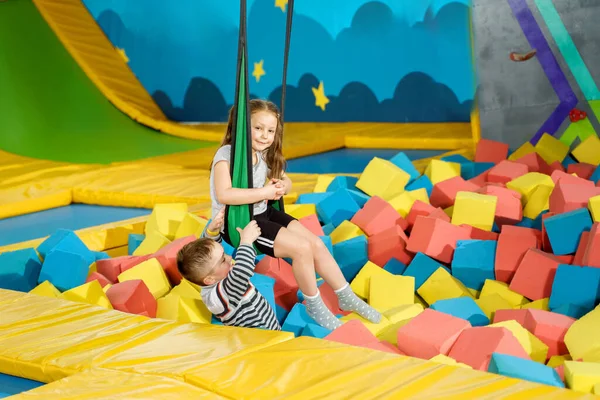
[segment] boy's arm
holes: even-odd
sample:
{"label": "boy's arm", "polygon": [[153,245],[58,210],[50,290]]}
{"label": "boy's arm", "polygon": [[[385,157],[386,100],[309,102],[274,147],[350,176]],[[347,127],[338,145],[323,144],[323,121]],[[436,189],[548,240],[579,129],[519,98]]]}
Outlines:
{"label": "boy's arm", "polygon": [[248,291],[250,287],[250,278],[254,275],[256,253],[253,247],[248,245],[240,245],[236,250],[235,264],[224,280],[218,283],[219,289],[223,290],[229,299],[231,305],[237,308],[242,298]]}
{"label": "boy's arm", "polygon": [[205,228],[202,233],[201,236],[203,238],[208,238],[216,241],[216,242],[220,243],[222,242],[222,238],[220,232],[217,231],[217,234],[213,236],[206,231],[209,229]]}

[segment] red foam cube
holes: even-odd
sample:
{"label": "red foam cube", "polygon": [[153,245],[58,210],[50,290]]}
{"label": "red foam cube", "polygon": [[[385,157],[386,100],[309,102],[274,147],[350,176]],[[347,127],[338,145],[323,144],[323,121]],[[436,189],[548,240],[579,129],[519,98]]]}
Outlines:
{"label": "red foam cube", "polygon": [[504,309],[502,310],[497,310],[494,314],[493,323],[496,323],[506,321],[514,320],[520,324],[521,326],[526,327],[526,322],[528,313],[528,309]]}
{"label": "red foam cube", "polygon": [[407,265],[411,262],[414,256],[411,252],[407,251],[406,244],[408,240],[406,235],[399,226],[396,225],[386,230],[378,233],[368,238],[368,256],[369,260],[383,268],[387,262],[394,258]]}
{"label": "red foam cube", "polygon": [[491,231],[487,231],[482,229],[465,224],[462,224],[459,226],[470,232],[469,235],[471,239],[476,240],[492,240],[497,241],[499,234],[495,232]]}
{"label": "red foam cube", "polygon": [[475,192],[481,187],[469,181],[465,181],[461,176],[457,176],[438,183],[433,187],[430,198],[430,203],[436,207],[446,208],[453,205],[455,201],[457,193],[461,191]]}
{"label": "red foam cube", "polygon": [[476,147],[476,151],[474,161],[477,162],[488,162],[497,164],[502,161],[507,159],[509,150],[509,145],[505,143],[500,142],[487,139],[480,139]]}
{"label": "red foam cube", "polygon": [[372,196],[365,204],[352,218],[351,222],[358,226],[364,232],[369,236],[375,235],[394,227],[397,220],[402,217],[388,202],[377,196]]}
{"label": "red foam cube", "polygon": [[557,268],[562,262],[562,260],[552,255],[535,248],[530,248],[526,252],[519,265],[510,284],[509,288],[531,300],[538,300],[544,298],[549,298],[552,290],[552,286]]}
{"label": "red foam cube", "polygon": [[590,234],[590,232],[586,231],[584,231],[581,236],[579,244],[576,253],[572,262],[573,266],[574,265],[584,266],[583,261],[589,240]]}
{"label": "red foam cube", "polygon": [[148,260],[153,257],[152,253],[147,255],[141,256],[132,256],[128,258],[123,260],[121,263],[121,272],[124,272],[143,262]]}
{"label": "red foam cube", "polygon": [[550,241],[545,228],[545,222],[544,224],[545,219],[546,219],[557,214],[552,212],[548,212],[542,215],[542,249],[547,252],[552,253],[552,249]]}
{"label": "red foam cube", "polygon": [[564,337],[568,329],[576,321],[573,318],[560,314],[548,311],[536,309],[527,309],[527,315],[525,323],[525,328],[547,345],[549,348],[547,356],[549,358],[555,355],[569,354],[564,341]]}
{"label": "red foam cube", "polygon": [[600,223],[594,223],[591,230],[588,235],[586,247],[584,253],[582,260],[582,265],[600,268]]}
{"label": "red foam cube", "polygon": [[114,258],[102,259],[96,261],[96,271],[108,279],[111,283],[118,282],[118,275],[122,272],[121,265],[124,261],[131,259],[136,257],[134,256],[123,256]]}
{"label": "red foam cube", "polygon": [[504,225],[498,238],[498,241],[495,260],[495,275],[497,280],[507,283],[510,283],[525,253],[531,248],[539,248],[541,244],[541,232],[537,230],[529,228]]}
{"label": "red foam cube", "polygon": [[567,169],[567,173],[571,174],[574,173],[579,177],[586,180],[590,178],[594,172],[597,166],[591,164],[583,163],[576,163],[568,165]]}
{"label": "red foam cube", "polygon": [[445,213],[443,209],[438,207],[427,216],[430,218],[439,219],[443,221],[450,222],[451,222],[451,218]]}
{"label": "red foam cube", "polygon": [[324,232],[316,214],[311,214],[309,215],[299,219],[298,221],[311,232],[315,235],[318,236],[324,236]]}
{"label": "red foam cube", "polygon": [[479,187],[485,186],[487,182],[487,178],[489,171],[490,170],[487,170],[482,173],[468,180],[468,182],[469,182]]}
{"label": "red foam cube", "polygon": [[159,262],[173,286],[177,285],[181,282],[182,278],[177,266],[177,254],[181,248],[187,244],[196,240],[194,234],[189,236],[177,239],[163,247],[154,254],[154,256]]}
{"label": "red foam cube", "polygon": [[421,252],[443,263],[451,263],[456,246],[457,241],[471,239],[470,235],[471,231],[442,220],[422,216],[418,216],[405,249],[413,253]]}
{"label": "red foam cube", "polygon": [[449,353],[448,356],[461,363],[466,364],[477,370],[486,371],[493,353],[499,353],[518,357],[529,360],[530,358],[526,351],[510,330],[503,327],[473,327],[462,331]]}
{"label": "red foam cube", "polygon": [[451,348],[462,331],[471,327],[470,323],[466,320],[428,308],[412,319],[398,330],[397,335],[398,348],[407,355],[424,359],[429,359],[439,354],[447,355]]}
{"label": "red foam cube", "polygon": [[596,187],[592,187],[587,185],[563,183],[561,179],[555,186],[549,198],[549,205],[550,211],[558,214],[563,213],[581,208],[587,208],[589,198],[600,195],[600,190]]}
{"label": "red foam cube", "polygon": [[554,162],[550,164],[550,167],[551,171],[560,171],[565,172],[565,169],[563,165],[558,161],[554,161]]}
{"label": "red foam cube", "polygon": [[495,221],[498,226],[507,225],[513,225],[521,221],[523,217],[523,214],[521,202],[521,194],[513,190],[507,188],[489,185],[487,185],[478,190],[478,193],[496,196],[497,198],[497,202],[495,214]]}
{"label": "red foam cube", "polygon": [[575,184],[575,185],[579,184],[584,186],[595,187],[593,182],[570,174],[565,172],[559,171],[555,171],[551,174],[551,178],[555,184],[561,183],[566,184]]}
{"label": "red foam cube", "polygon": [[328,335],[323,338],[326,340],[361,347],[369,343],[379,343],[379,339],[367,328],[366,328],[364,324],[358,320],[351,320],[346,322],[341,326],[337,328]]}
{"label": "red foam cube", "polygon": [[152,318],[156,318],[157,306],[157,302],[153,295],[142,280],[131,280],[118,283],[112,286],[107,290],[106,294],[114,309],[133,314],[144,315]]}
{"label": "red foam cube", "polygon": [[489,182],[500,183],[505,184],[512,180],[521,176],[529,172],[529,169],[527,165],[522,163],[519,163],[507,160],[503,160],[495,166],[491,168],[487,176],[487,181]]}
{"label": "red foam cube", "polygon": [[534,152],[535,153],[530,153],[516,160],[515,162],[524,164],[528,166],[530,172],[538,172],[544,174],[550,175],[552,170],[546,161],[538,154]]}
{"label": "red foam cube", "polygon": [[293,274],[292,266],[283,259],[275,258],[268,256],[264,256],[255,268],[255,272],[275,278],[274,292],[276,304],[282,307],[289,312],[298,301],[297,297],[298,285]]}
{"label": "red foam cube", "polygon": [[109,284],[112,284],[112,282],[108,280],[105,276],[97,272],[92,272],[87,278],[85,282],[90,282],[94,280],[96,280],[100,283],[101,287],[104,287]]}
{"label": "red foam cube", "polygon": [[429,216],[436,208],[430,204],[424,202],[420,200],[416,200],[411,208],[411,209],[407,215],[406,219],[408,223],[408,230],[412,229],[412,227],[416,220],[417,216],[421,215],[424,216]]}

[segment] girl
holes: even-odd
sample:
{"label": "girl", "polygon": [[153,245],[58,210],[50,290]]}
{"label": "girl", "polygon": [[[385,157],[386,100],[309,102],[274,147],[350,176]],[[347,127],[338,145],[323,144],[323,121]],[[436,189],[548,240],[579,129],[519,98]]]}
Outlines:
{"label": "girl", "polygon": [[233,107],[230,111],[227,132],[213,160],[210,178],[212,206],[212,215],[216,216],[221,208],[225,205],[253,204],[254,218],[262,232],[256,241],[256,247],[264,254],[277,258],[291,258],[294,276],[302,293],[306,299],[306,308],[308,315],[320,325],[332,331],[342,324],[325,305],[317,289],[315,270],[335,291],[338,297],[340,309],[355,312],[374,323],[378,323],[382,315],[356,296],[345,279],[338,265],[321,239],[312,233],[294,218],[268,205],[268,200],[277,200],[290,191],[292,182],[285,173],[286,162],[282,154],[282,126],[278,108],[271,102],[255,99],[248,102],[251,115],[251,136],[253,175],[253,188],[245,189],[233,188],[230,176],[230,160],[233,118]]}

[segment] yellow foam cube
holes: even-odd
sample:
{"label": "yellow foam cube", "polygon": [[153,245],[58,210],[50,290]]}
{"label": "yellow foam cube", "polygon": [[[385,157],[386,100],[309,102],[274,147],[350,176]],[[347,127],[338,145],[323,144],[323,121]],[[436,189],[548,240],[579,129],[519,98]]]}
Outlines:
{"label": "yellow foam cube", "polygon": [[210,324],[212,319],[212,315],[201,300],[196,298],[182,297],[174,293],[170,293],[165,296],[157,300],[157,318],[173,320],[184,322],[188,322]]}
{"label": "yellow foam cube", "polygon": [[531,193],[523,209],[523,216],[531,219],[535,219],[544,211],[549,209],[549,199],[554,187],[543,184],[536,187]]}
{"label": "yellow foam cube", "polygon": [[[323,193],[327,191],[327,189],[331,183],[334,179],[334,176],[326,175],[318,175],[317,180],[317,181],[313,190],[314,193]],[[287,213],[287,209],[286,207],[286,211]]]}
{"label": "yellow foam cube", "polygon": [[455,206],[451,206],[444,209],[443,210],[446,214],[447,215],[451,218],[453,217],[454,207]]}
{"label": "yellow foam cube", "polygon": [[145,229],[146,236],[152,231],[156,231],[170,240],[174,239],[178,228],[188,212],[188,207],[187,203],[169,203],[167,204],[156,204],[146,224]]}
{"label": "yellow foam cube", "polygon": [[285,212],[295,218],[300,219],[307,216],[317,213],[315,204],[292,204],[285,206]]}
{"label": "yellow foam cube", "polygon": [[356,185],[358,189],[371,196],[378,196],[384,199],[390,199],[395,195],[403,191],[411,176],[391,162],[381,158],[375,157],[369,163],[362,173]]}
{"label": "yellow foam cube", "polygon": [[50,282],[46,280],[38,285],[29,292],[30,293],[42,296],[53,298],[59,298],[61,295],[60,291]]}
{"label": "yellow foam cube", "polygon": [[564,364],[565,361],[571,361],[572,359],[570,355],[566,354],[567,355],[555,355],[551,357],[550,358],[546,364],[548,366],[552,368],[555,368]]}
{"label": "yellow foam cube", "polygon": [[388,278],[392,277],[394,275],[375,264],[370,261],[368,261],[362,268],[356,276],[352,281],[350,285],[355,294],[364,299],[369,299],[370,293],[370,280],[372,276],[379,275]]}
{"label": "yellow foam cube", "polygon": [[426,168],[424,173],[431,181],[434,186],[438,183],[457,176],[460,176],[461,172],[461,166],[459,163],[449,162],[435,159],[430,161]]}
{"label": "yellow foam cube", "polygon": [[87,303],[100,306],[106,308],[111,309],[113,308],[102,287],[97,280],[94,280],[66,291],[62,293],[62,298],[72,301],[77,302]]}
{"label": "yellow foam cube", "polygon": [[407,192],[416,200],[414,201],[418,200],[430,205],[430,201],[428,193],[426,188],[420,188],[415,190],[409,191]]}
{"label": "yellow foam cube", "polygon": [[580,162],[594,165],[598,166],[600,163],[600,140],[597,135],[591,135],[584,140],[572,151],[572,155]]}
{"label": "yellow foam cube", "polygon": [[591,197],[588,202],[588,208],[592,216],[594,222],[600,222],[600,195],[592,197]]}
{"label": "yellow foam cube", "polygon": [[146,235],[144,239],[132,254],[137,256],[141,256],[155,253],[163,247],[170,243],[170,240],[157,231],[151,231]]}
{"label": "yellow foam cube", "polygon": [[549,298],[545,298],[537,300],[536,300],[526,304],[521,305],[520,308],[523,309],[538,309],[542,310],[549,311]]}
{"label": "yellow foam cube", "polygon": [[588,362],[565,361],[564,366],[565,380],[568,387],[573,390],[586,393],[592,393],[594,386],[600,382],[600,363]]}
{"label": "yellow foam cube", "polygon": [[376,274],[370,277],[369,304],[377,310],[381,312],[399,306],[409,304],[414,304],[415,279],[411,276],[406,276],[396,275],[386,276],[382,274]]}
{"label": "yellow foam cube", "polygon": [[391,324],[383,315],[380,322],[376,324],[371,322],[357,314],[353,312],[349,314],[340,318],[340,321],[345,322],[353,320],[357,320],[363,323],[366,328],[377,337],[377,334],[381,332]]}
{"label": "yellow foam cube", "polygon": [[547,175],[536,172],[530,172],[508,182],[506,185],[507,188],[517,191],[522,195],[521,200],[522,205],[526,205],[536,188],[541,185],[545,185],[554,188],[554,183],[551,177]]}
{"label": "yellow foam cube", "polygon": [[475,289],[469,288],[467,288],[473,297],[473,298],[477,299],[479,297],[480,293],[481,292]]}
{"label": "yellow foam cube", "polygon": [[511,290],[506,283],[499,281],[494,280],[486,279],[480,294],[480,299],[493,294],[497,294],[504,298],[511,306],[511,308],[520,308],[520,306],[529,302],[524,296]]}
{"label": "yellow foam cube", "polygon": [[192,283],[184,279],[182,279],[180,283],[171,290],[170,293],[171,294],[179,296],[183,298],[192,298],[196,299],[201,300],[201,292],[194,287]]}
{"label": "yellow foam cube", "polygon": [[106,284],[103,288],[104,293],[108,293],[107,292],[113,285],[109,283],[110,284]]}
{"label": "yellow foam cube", "polygon": [[545,160],[549,165],[556,161],[562,162],[568,154],[570,150],[570,147],[556,138],[546,133],[543,135],[535,146],[535,150],[541,158]]}
{"label": "yellow foam cube", "polygon": [[445,269],[440,267],[425,281],[417,291],[417,292],[427,303],[432,304],[439,300],[461,297],[473,297],[470,291],[457,279],[448,273]]}
{"label": "yellow foam cube", "polygon": [[186,213],[183,219],[179,225],[175,234],[175,239],[181,238],[194,235],[196,238],[200,237],[208,222],[208,220],[194,214],[190,213]]}
{"label": "yellow foam cube", "polygon": [[454,210],[451,221],[455,225],[467,224],[487,231],[491,231],[493,227],[496,208],[498,200],[496,196],[462,191],[457,193],[454,205]]}
{"label": "yellow foam cube", "polygon": [[390,199],[386,199],[389,203],[402,217],[406,217],[410,211],[413,205],[416,200],[416,198],[411,195],[411,192],[405,191]]}
{"label": "yellow foam cube", "polygon": [[348,220],[344,220],[342,223],[331,232],[330,237],[333,245],[353,238],[359,236],[366,236],[364,232],[356,225]]}
{"label": "yellow foam cube", "polygon": [[414,303],[422,306],[425,308],[429,307],[428,306],[428,303],[420,296],[416,293],[414,295]]}
{"label": "yellow foam cube", "polygon": [[391,323],[384,328],[378,331],[376,335],[377,338],[392,344],[396,345],[398,344],[397,339],[397,333],[400,328],[409,322],[415,317],[412,317],[392,323]]}
{"label": "yellow foam cube", "polygon": [[600,362],[600,358],[596,360],[589,355],[597,355],[600,350],[600,335],[597,333],[600,332],[600,306],[597,306],[596,308],[573,323],[569,328],[565,336],[564,340],[569,352],[573,359],[584,359],[587,361],[595,361]]}
{"label": "yellow foam cube", "polygon": [[119,282],[140,279],[144,282],[153,296],[157,299],[168,293],[171,288],[169,281],[160,263],[154,258],[152,258],[139,264],[119,274],[118,279]]}
{"label": "yellow foam cube", "polygon": [[499,322],[488,325],[490,327],[503,327],[512,332],[515,337],[523,347],[532,360],[544,364],[548,353],[548,346],[525,328],[515,320],[508,320],[506,321]]}
{"label": "yellow foam cube", "polygon": [[527,141],[511,154],[508,158],[508,160],[513,161],[517,160],[522,157],[528,154],[536,152],[535,151],[535,149],[533,145],[528,141]]}
{"label": "yellow foam cube", "polygon": [[493,321],[494,315],[497,310],[508,309],[515,308],[506,299],[498,294],[494,293],[485,296],[481,296],[475,301],[477,304],[483,311],[490,321]]}
{"label": "yellow foam cube", "polygon": [[87,274],[88,278],[92,273],[97,272],[97,266],[96,262],[93,262],[90,266],[88,272],[88,276]]}
{"label": "yellow foam cube", "polygon": [[450,365],[469,369],[472,369],[472,367],[466,364],[462,363],[460,363],[450,357],[443,354],[439,354],[429,359],[429,361],[431,361],[440,364]]}
{"label": "yellow foam cube", "polygon": [[388,309],[383,312],[383,317],[384,316],[393,324],[397,322],[412,318],[418,315],[423,312],[424,308],[421,304],[405,304],[400,306]]}

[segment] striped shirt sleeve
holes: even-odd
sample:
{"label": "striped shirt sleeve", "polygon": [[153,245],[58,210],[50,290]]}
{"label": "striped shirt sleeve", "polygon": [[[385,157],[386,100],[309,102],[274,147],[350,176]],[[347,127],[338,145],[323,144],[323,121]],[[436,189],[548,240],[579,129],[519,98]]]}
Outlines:
{"label": "striped shirt sleeve", "polygon": [[254,275],[256,253],[253,247],[248,245],[242,245],[237,248],[234,266],[225,279],[218,283],[218,289],[222,290],[228,298],[231,305],[235,308],[237,308],[241,300],[247,293],[250,288],[250,278]]}

